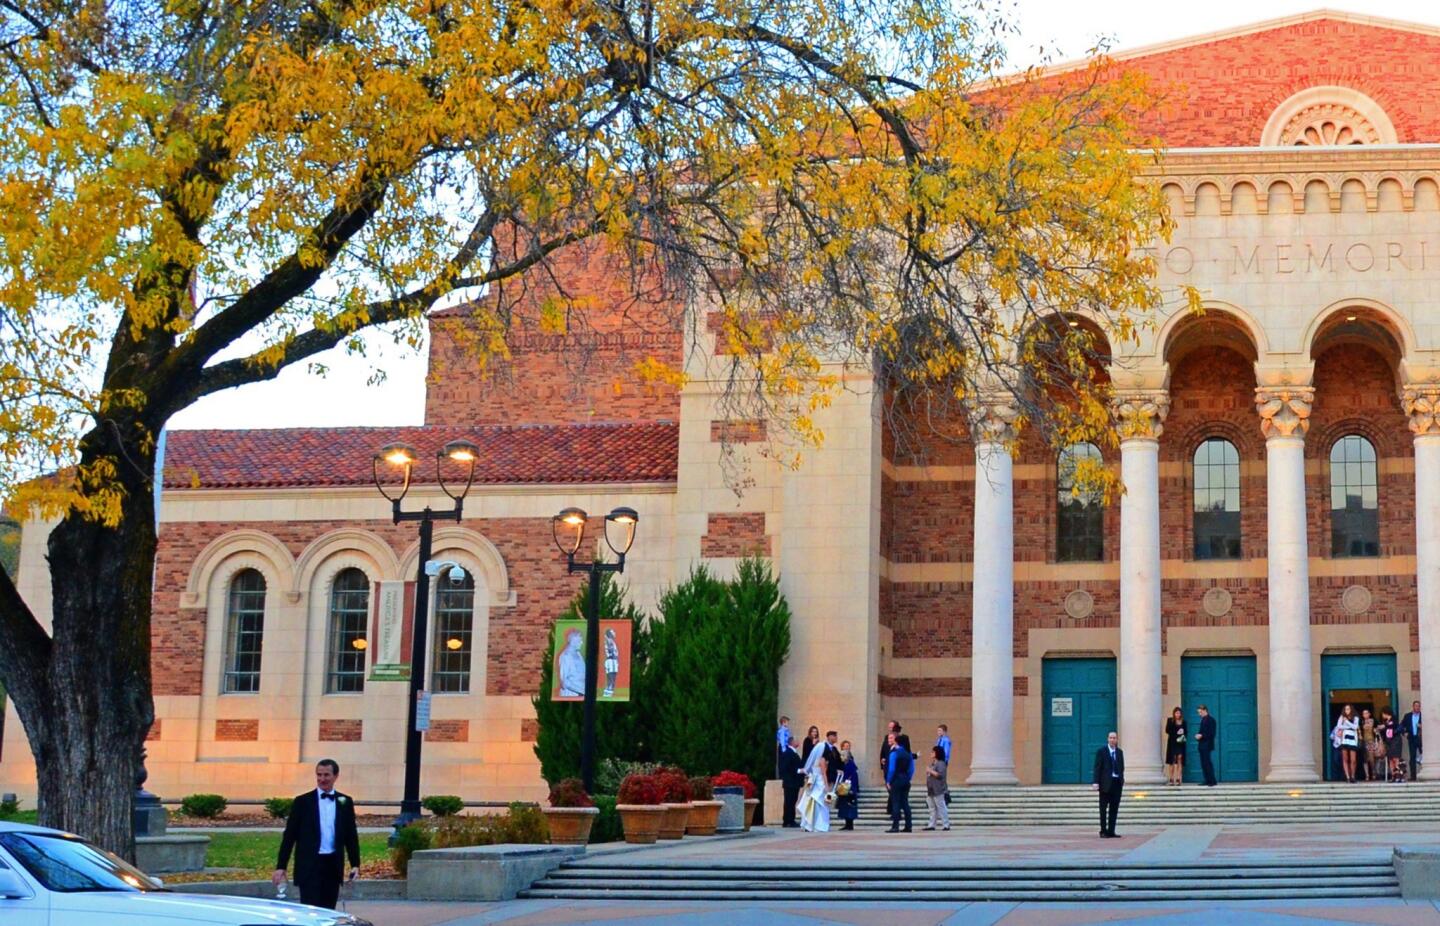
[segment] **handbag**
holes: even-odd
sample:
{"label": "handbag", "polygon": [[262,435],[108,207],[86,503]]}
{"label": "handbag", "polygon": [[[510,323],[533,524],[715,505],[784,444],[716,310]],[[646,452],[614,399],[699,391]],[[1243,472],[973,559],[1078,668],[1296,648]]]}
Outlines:
{"label": "handbag", "polygon": [[947,786],[943,795],[944,801],[947,807],[951,804],[951,793]]}

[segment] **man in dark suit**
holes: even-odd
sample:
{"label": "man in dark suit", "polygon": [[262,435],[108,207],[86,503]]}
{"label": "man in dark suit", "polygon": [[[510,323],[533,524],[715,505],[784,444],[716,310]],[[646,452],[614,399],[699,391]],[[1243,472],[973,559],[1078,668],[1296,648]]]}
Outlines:
{"label": "man in dark suit", "polygon": [[844,764],[837,744],[838,740],[838,732],[833,730],[826,733],[823,755],[827,768],[826,776],[828,786],[833,787],[843,770]]}
{"label": "man in dark suit", "polygon": [[[882,777],[888,772],[889,764],[889,753],[892,748],[893,737],[899,734],[901,730],[901,726],[895,719],[888,722],[887,733],[881,744],[880,753],[880,766],[882,773]],[[887,791],[886,815],[892,814],[893,800]]]}
{"label": "man in dark suit", "polygon": [[1198,707],[1200,719],[1199,730],[1196,736],[1197,747],[1199,752],[1205,785],[1211,787],[1217,785],[1217,779],[1213,765],[1213,753],[1217,739],[1218,727],[1216,720],[1208,711],[1207,707],[1203,704]]}
{"label": "man in dark suit", "polygon": [[914,757],[909,750],[908,739],[902,733],[898,736],[892,733],[888,738],[892,747],[889,751],[885,775],[886,785],[890,795],[890,813],[892,824],[889,833],[901,832],[900,825],[902,817],[904,821],[903,832],[912,833],[912,818],[909,800],[909,791],[914,771]]}
{"label": "man in dark suit", "polygon": [[294,882],[300,893],[301,903],[331,909],[335,909],[344,875],[344,858],[349,855],[351,881],[358,875],[360,860],[359,842],[353,800],[333,788],[339,773],[338,763],[331,759],[323,759],[316,766],[316,790],[297,796],[294,800],[282,839],[272,883],[279,885],[284,882],[292,850],[295,856]]}
{"label": "man in dark suit", "polygon": [[1409,744],[1410,768],[1410,781],[1418,780],[1421,761],[1422,741],[1421,703],[1418,699],[1412,703],[1412,710],[1403,716],[1401,727],[1402,732]]}
{"label": "man in dark suit", "polygon": [[1100,833],[1101,838],[1119,838],[1115,831],[1115,827],[1124,780],[1124,752],[1118,748],[1118,734],[1110,731],[1107,738],[1107,745],[1097,750],[1093,767],[1092,788],[1099,793]]}
{"label": "man in dark suit", "polygon": [[792,739],[780,753],[780,780],[782,784],[783,805],[782,826],[788,828],[793,828],[799,825],[796,819],[796,805],[803,780],[803,761],[797,749],[798,743]]}

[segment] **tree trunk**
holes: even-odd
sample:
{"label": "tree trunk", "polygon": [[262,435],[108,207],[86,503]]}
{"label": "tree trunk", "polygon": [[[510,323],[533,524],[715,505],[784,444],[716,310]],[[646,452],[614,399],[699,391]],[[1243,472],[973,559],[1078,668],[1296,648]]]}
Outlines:
{"label": "tree trunk", "polygon": [[121,522],[112,528],[73,512],[53,530],[48,547],[53,606],[52,643],[45,665],[7,665],[7,675],[19,679],[11,688],[35,758],[38,783],[38,815],[40,824],[77,833],[128,859],[134,859],[132,808],[143,743],[154,717],[151,695],[150,612],[156,539],[149,473],[144,470],[154,462],[126,447],[130,477],[120,476],[125,492]]}

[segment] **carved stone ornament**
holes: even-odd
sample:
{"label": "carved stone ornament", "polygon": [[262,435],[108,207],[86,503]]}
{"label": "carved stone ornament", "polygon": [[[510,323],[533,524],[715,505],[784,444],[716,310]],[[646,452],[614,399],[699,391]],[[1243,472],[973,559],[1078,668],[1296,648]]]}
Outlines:
{"label": "carved stone ornament", "polygon": [[1363,614],[1370,609],[1372,602],[1372,594],[1367,588],[1357,585],[1351,585],[1343,590],[1341,597],[1341,604],[1346,613],[1353,615]]}
{"label": "carved stone ornament", "polygon": [[1157,440],[1163,432],[1163,422],[1170,408],[1170,400],[1167,393],[1160,391],[1117,393],[1111,404],[1111,413],[1121,440],[1132,439],[1144,439]]}
{"label": "carved stone ornament", "polygon": [[1077,620],[1088,617],[1093,613],[1094,607],[1093,594],[1083,589],[1074,589],[1064,598],[1064,610],[1069,617]]}
{"label": "carved stone ornament", "polygon": [[1403,408],[1409,417],[1409,428],[1416,436],[1440,434],[1440,421],[1436,420],[1440,412],[1440,384],[1405,385],[1401,394]]}
{"label": "carved stone ornament", "polygon": [[1202,599],[1202,607],[1207,615],[1217,618],[1222,617],[1229,613],[1232,607],[1232,595],[1227,589],[1219,587],[1212,587],[1205,592]]}
{"label": "carved stone ornament", "polygon": [[1007,444],[1014,442],[1015,437],[1014,423],[1019,416],[1019,411],[1012,397],[1008,395],[981,396],[970,409],[970,419],[974,444],[994,443]]}
{"label": "carved stone ornament", "polygon": [[1256,388],[1256,400],[1257,411],[1261,419],[1261,430],[1266,439],[1296,437],[1303,439],[1307,433],[1314,396],[1314,388],[1309,386],[1277,385]]}
{"label": "carved stone ornament", "polygon": [[1381,141],[1380,133],[1367,117],[1353,107],[1339,103],[1320,103],[1302,109],[1289,119],[1281,132],[1280,143],[1287,146],[1333,146],[1377,144]]}

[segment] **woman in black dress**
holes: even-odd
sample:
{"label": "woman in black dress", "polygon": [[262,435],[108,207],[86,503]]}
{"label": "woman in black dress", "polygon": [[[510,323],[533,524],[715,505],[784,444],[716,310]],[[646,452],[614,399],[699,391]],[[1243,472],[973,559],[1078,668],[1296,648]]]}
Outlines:
{"label": "woman in black dress", "polygon": [[1186,725],[1181,707],[1176,707],[1167,721],[1165,731],[1167,737],[1166,760],[1168,780],[1167,785],[1178,786],[1182,783],[1187,744]]}
{"label": "woman in black dress", "polygon": [[820,741],[820,735],[818,727],[812,725],[808,730],[807,734],[802,743],[801,756],[802,754],[802,761],[808,762],[809,755]]}
{"label": "woman in black dress", "polygon": [[1377,736],[1385,747],[1384,760],[1388,765],[1388,778],[1392,781],[1404,781],[1404,776],[1399,766],[1402,756],[1402,735],[1393,713],[1388,709],[1381,709],[1381,721],[1376,727]]}

